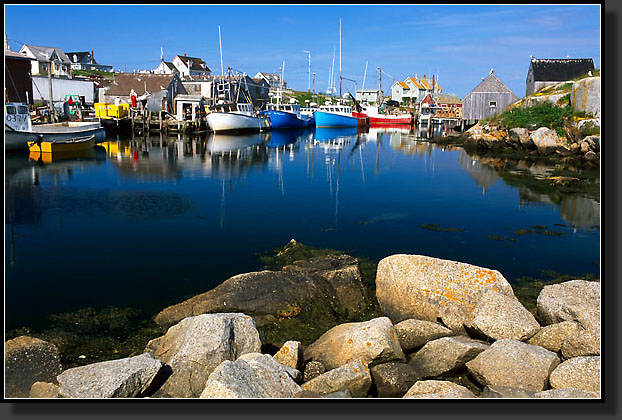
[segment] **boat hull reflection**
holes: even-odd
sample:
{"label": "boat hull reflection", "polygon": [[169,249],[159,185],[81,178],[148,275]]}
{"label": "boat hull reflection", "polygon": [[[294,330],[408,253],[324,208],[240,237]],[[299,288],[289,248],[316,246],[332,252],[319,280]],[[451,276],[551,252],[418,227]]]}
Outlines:
{"label": "boat hull reflection", "polygon": [[248,134],[239,135],[225,134],[213,134],[208,137],[206,149],[210,154],[214,154],[231,152],[245,149],[261,143],[265,143],[269,133],[250,133]]}

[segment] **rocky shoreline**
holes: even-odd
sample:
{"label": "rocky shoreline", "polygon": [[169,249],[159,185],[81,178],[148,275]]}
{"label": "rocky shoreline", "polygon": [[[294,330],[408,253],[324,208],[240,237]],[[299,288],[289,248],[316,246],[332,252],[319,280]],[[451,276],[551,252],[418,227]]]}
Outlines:
{"label": "rocky shoreline", "polygon": [[538,294],[536,311],[529,311],[518,301],[511,286],[499,271],[459,262],[418,255],[392,255],[379,262],[374,280],[375,296],[369,291],[356,259],[346,255],[328,254],[300,260],[290,257],[300,245],[293,240],[281,251],[285,264],[280,270],[265,270],[234,276],[215,288],[161,311],[154,320],[167,329],[165,334],[151,340],[139,355],[63,369],[57,346],[25,335],[5,342],[5,398],[459,398],[600,398],[600,283],[578,279],[546,286]]}

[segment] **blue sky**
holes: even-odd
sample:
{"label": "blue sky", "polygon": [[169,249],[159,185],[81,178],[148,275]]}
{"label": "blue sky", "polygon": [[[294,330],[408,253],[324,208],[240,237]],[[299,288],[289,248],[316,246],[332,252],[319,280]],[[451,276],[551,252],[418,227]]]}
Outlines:
{"label": "blue sky", "polygon": [[[378,66],[383,70],[382,87],[386,94],[394,80],[404,80],[407,76],[436,74],[445,92],[455,94],[462,98],[488,74],[491,68],[518,96],[524,96],[530,54],[540,58],[593,58],[596,67],[600,69],[600,5],[547,5],[327,5],[319,6],[277,5],[269,6],[131,5],[5,5],[5,32],[11,49],[18,50],[23,43],[58,47],[66,51],[93,51],[97,62],[125,71],[155,68],[160,60],[160,47],[164,48],[164,59],[170,62],[177,53],[203,58],[214,73],[220,73],[218,26],[221,27],[224,66],[252,75],[259,71],[276,73],[285,59],[285,79],[291,89],[306,90],[308,86],[308,56],[303,50],[311,50],[311,71],[316,73],[316,90],[326,91],[335,46],[335,73],[339,75],[339,19],[342,18],[342,76],[356,80],[356,87],[361,89],[367,61],[365,88],[378,88]],[[354,91],[355,83],[343,80],[343,91]]]}

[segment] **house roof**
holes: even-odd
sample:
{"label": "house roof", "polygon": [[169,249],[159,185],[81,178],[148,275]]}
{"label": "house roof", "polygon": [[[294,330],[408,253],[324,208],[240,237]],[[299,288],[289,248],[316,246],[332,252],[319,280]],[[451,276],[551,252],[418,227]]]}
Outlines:
{"label": "house roof", "polygon": [[512,93],[518,98],[492,71],[489,76],[479,83],[470,93],[478,93],[476,92],[485,93],[493,92],[504,93]]}
{"label": "house roof", "polygon": [[438,100],[439,103],[448,104],[460,104],[462,103],[461,99],[454,95],[439,95]]}
{"label": "house roof", "polygon": [[280,77],[279,75],[274,73],[270,73],[258,72],[256,76],[259,77],[261,77],[268,81],[280,81]]}
{"label": "house roof", "polygon": [[184,55],[176,55],[189,69],[192,69],[202,71],[207,71],[211,72],[211,70],[202,59],[195,57],[191,57]]}
{"label": "house roof", "polygon": [[61,49],[53,47],[48,47],[25,44],[22,49],[26,47],[30,50],[38,61],[49,61],[50,57],[55,53],[63,63],[68,64],[72,61],[69,58]]}
{"label": "house roof", "polygon": [[408,85],[406,83],[399,81],[395,82],[400,85],[403,89],[409,89]]}
{"label": "house roof", "polygon": [[593,61],[590,57],[589,59],[531,59],[530,66],[532,68],[535,81],[567,81],[586,74],[590,71],[594,71],[594,66]]}
{"label": "house roof", "polygon": [[34,60],[34,59],[23,54],[13,51],[5,49],[5,59],[8,58],[12,58],[26,60]]}
{"label": "house roof", "polygon": [[145,82],[147,91],[151,93],[155,93],[168,88],[173,81],[177,76],[173,74],[169,75],[163,74],[158,74],[142,73],[138,74],[134,73],[116,73],[113,81],[105,95],[114,96],[128,96],[133,88],[138,95],[142,95],[145,91]]}
{"label": "house roof", "polygon": [[[66,54],[72,62],[72,63],[76,63],[73,59],[74,54],[75,55],[77,59],[77,63],[90,63],[91,58],[91,54],[87,51],[88,52],[67,52]],[[93,64],[97,64],[97,63],[93,56]]]}

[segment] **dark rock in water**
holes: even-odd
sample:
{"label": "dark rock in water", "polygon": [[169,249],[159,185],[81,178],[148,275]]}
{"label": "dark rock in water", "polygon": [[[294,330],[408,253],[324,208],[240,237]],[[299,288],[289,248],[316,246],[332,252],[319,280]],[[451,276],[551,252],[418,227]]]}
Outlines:
{"label": "dark rock in water", "polygon": [[155,317],[155,321],[162,326],[169,326],[187,317],[207,313],[242,312],[252,317],[259,328],[264,327],[277,330],[271,338],[262,337],[262,342],[274,344],[279,347],[287,340],[297,340],[305,344],[311,342],[329,328],[340,322],[352,319],[363,314],[369,305],[369,299],[355,258],[345,255],[329,255],[304,261],[297,261],[279,271],[266,270],[236,275],[215,288],[176,305],[166,308]]}
{"label": "dark rock in water", "polygon": [[413,386],[415,382],[421,379],[419,374],[412,365],[404,363],[390,362],[375,366],[370,369],[373,381],[376,387],[377,393],[379,398],[400,398],[404,396],[409,389]]}
{"label": "dark rock in water", "polygon": [[31,387],[35,382],[46,382],[55,383],[57,375],[61,373],[62,369],[60,362],[60,355],[57,347],[50,343],[34,338],[26,336],[21,336],[5,342],[5,398],[29,398]]}

